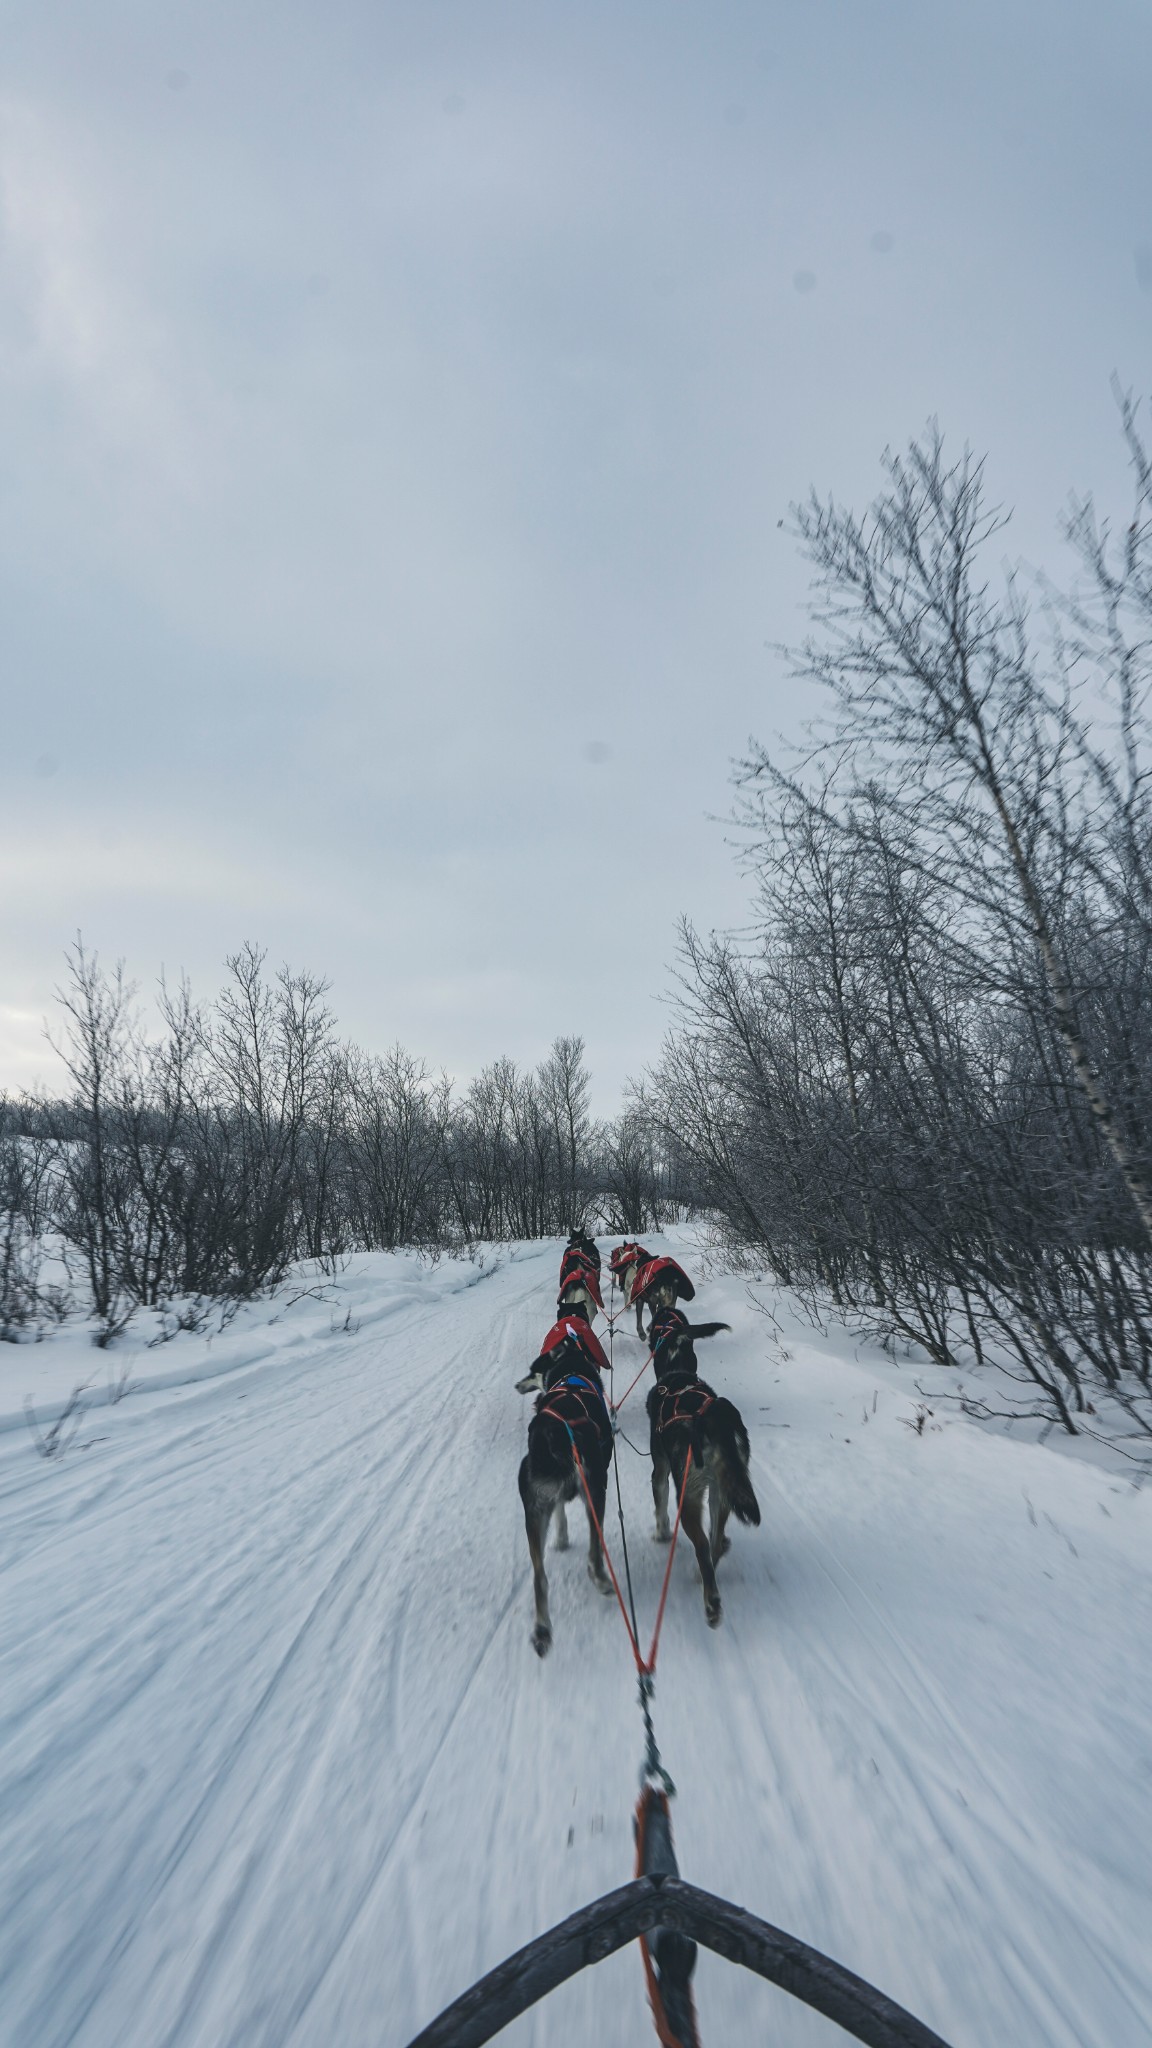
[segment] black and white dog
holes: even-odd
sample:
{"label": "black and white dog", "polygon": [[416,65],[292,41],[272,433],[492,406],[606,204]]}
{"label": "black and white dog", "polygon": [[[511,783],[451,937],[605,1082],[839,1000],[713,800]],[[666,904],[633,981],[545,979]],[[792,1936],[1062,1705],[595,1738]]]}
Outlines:
{"label": "black and white dog", "polygon": [[610,1595],[613,1589],[605,1568],[598,1523],[602,1527],[608,1475],[613,1455],[613,1432],[601,1375],[608,1363],[579,1306],[563,1309],[520,1388],[540,1386],[518,1480],[534,1577],[535,1625],[531,1640],[538,1655],[545,1656],[552,1644],[552,1631],[544,1557],[549,1524],[557,1516],[556,1548],[568,1548],[565,1505],[584,1492],[576,1459],[584,1475],[589,1531],[588,1573],[598,1591]]}
{"label": "black and white dog", "polygon": [[[680,1311],[666,1304],[655,1318],[653,1360],[657,1381],[647,1397],[652,1461],[652,1486],[658,1542],[671,1539],[668,1506],[670,1480],[675,1486],[677,1501],[683,1488],[682,1523],[696,1553],[702,1582],[705,1612],[709,1626],[716,1627],[723,1616],[715,1566],[731,1545],[725,1527],[732,1512],[742,1523],[759,1526],[760,1510],[748,1473],[749,1441],[738,1409],[699,1378],[693,1339],[715,1335],[727,1324],[689,1325]],[[703,1510],[707,1500],[711,1530],[705,1534]]]}
{"label": "black and white dog", "polygon": [[593,1264],[598,1275],[602,1266],[601,1254],[594,1238],[590,1236],[581,1225],[572,1229],[569,1234],[566,1250],[579,1250],[588,1261]]}
{"label": "black and white dog", "polygon": [[590,1326],[596,1310],[582,1276],[572,1278],[562,1287],[557,1303],[557,1320],[545,1341],[540,1355],[521,1379],[516,1382],[516,1391],[522,1394],[541,1391],[545,1384],[545,1369],[548,1363],[550,1347],[561,1341],[556,1332],[571,1334],[584,1352],[598,1374],[610,1370],[609,1361]]}

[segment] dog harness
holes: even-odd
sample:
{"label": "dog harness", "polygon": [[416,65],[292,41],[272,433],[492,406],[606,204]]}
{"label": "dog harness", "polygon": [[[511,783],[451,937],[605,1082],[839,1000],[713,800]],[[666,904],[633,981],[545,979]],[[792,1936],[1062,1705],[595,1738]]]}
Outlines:
{"label": "dog harness", "polygon": [[649,1333],[649,1342],[653,1363],[662,1345],[675,1334],[689,1330],[688,1320],[680,1309],[667,1305],[655,1311]]}
{"label": "dog harness", "polygon": [[714,1392],[702,1381],[696,1379],[677,1387],[658,1382],[654,1390],[658,1405],[654,1419],[657,1430],[662,1433],[680,1424],[693,1430],[717,1398]]}
{"label": "dog harness", "polygon": [[582,1427],[594,1429],[601,1442],[610,1445],[612,1440],[611,1422],[604,1390],[598,1383],[577,1375],[569,1375],[553,1385],[536,1411],[537,1416],[551,1416],[560,1421],[570,1433]]}

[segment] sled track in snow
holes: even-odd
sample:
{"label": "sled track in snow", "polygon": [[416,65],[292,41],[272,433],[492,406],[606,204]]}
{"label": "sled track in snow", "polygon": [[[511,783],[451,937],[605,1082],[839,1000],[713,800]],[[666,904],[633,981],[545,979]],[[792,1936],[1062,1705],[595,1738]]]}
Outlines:
{"label": "sled track in snow", "polygon": [[[637,1736],[633,1675],[617,1611],[588,1587],[577,1524],[567,1556],[549,1555],[556,1643],[543,1666],[530,1652],[531,1582],[515,1478],[527,1415],[512,1386],[548,1323],[556,1251],[544,1246],[465,1290],[458,1271],[365,1262],[363,1329],[332,1334],[327,1306],[293,1309],[281,1352],[212,1379],[94,1413],[92,1449],[46,1465],[14,1433],[0,1441],[0,1814],[0,2002],[9,2048],[400,2048],[450,1999],[537,1933],[629,1879]],[[741,1405],[752,1439],[764,1526],[739,1532],[721,1570],[724,1626],[707,1631],[690,1556],[676,1557],[661,1653],[659,1740],[678,1785],[676,1842],[684,1878],[795,1931],[889,1992],[960,2048],[1138,2048],[1152,2031],[1152,1977],[1143,1930],[1152,1801],[1130,1767],[1144,1740],[1108,1636],[1097,1634],[1086,1668],[1045,1636],[1071,1610],[1080,1637],[1121,1593],[1130,1634],[1152,1606],[1124,1560],[1145,1544],[1146,1503],[1096,1495],[1092,1475],[1029,1464],[1027,1491],[1075,1536],[1075,1558],[1027,1521],[1008,1449],[966,1429],[922,1443],[881,1410],[866,1437],[828,1419],[868,1377],[853,1361],[808,1356],[776,1381],[739,1285],[714,1282],[707,1308],[733,1322],[710,1376]],[[613,1956],[507,2029],[507,2048],[587,2038],[620,2048],[651,2036],[638,1964]],[[705,2042],[772,2032],[791,2048],[832,2048],[839,2035],[718,1960],[701,1956],[697,1993]],[[648,1465],[627,1456],[620,1467],[640,1617],[653,1612],[665,1554],[649,1541]],[[1127,1827],[1094,1853],[1091,1811],[1122,1772]],[[1095,1772],[1082,1797],[1060,1758],[1089,1729]],[[987,1626],[966,1618],[967,1587],[996,1580]],[[630,1378],[643,1353],[621,1323],[616,1370]],[[1048,1794],[1044,1744],[1069,1803]],[[1031,1602],[997,1613],[1018,1580]],[[1043,1628],[1027,1621],[1053,1588]]]}

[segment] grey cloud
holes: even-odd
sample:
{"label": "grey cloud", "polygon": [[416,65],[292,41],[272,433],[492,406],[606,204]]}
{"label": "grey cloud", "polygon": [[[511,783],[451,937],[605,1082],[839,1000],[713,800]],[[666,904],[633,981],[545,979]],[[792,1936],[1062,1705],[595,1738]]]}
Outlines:
{"label": "grey cloud", "polygon": [[[5,943],[30,1014],[45,1004],[74,926],[141,975],[184,961],[207,987],[225,950],[248,934],[332,974],[343,1023],[371,1044],[399,1035],[462,1071],[505,1048],[533,1057],[558,1029],[584,1029],[605,1094],[654,1047],[678,912],[715,924],[739,915],[743,893],[718,826],[731,756],[805,713],[764,644],[796,633],[806,580],[776,522],[810,481],[859,499],[874,487],[878,451],[937,413],[948,431],[986,446],[1032,557],[1053,553],[1054,516],[1069,486],[1114,477],[1108,374],[1140,375],[1147,304],[1133,288],[1131,251],[1145,249],[1149,143],[1137,87],[1152,30],[1141,12],[1106,7],[1089,37],[1078,9],[986,6],[907,13],[781,9],[765,51],[762,8],[447,6],[135,5],[126,0],[37,0],[12,11],[0,150],[0,382],[6,468],[0,484],[0,622],[12,780],[0,851],[19,884],[6,892]],[[623,891],[646,905],[623,946],[615,910]]]}

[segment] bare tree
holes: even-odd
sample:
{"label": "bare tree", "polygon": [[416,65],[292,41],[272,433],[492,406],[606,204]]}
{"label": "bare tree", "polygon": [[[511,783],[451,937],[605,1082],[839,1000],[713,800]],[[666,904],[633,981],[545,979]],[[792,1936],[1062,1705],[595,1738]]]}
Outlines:
{"label": "bare tree", "polygon": [[1144,1437],[1152,1433],[1152,1242],[1147,1231],[1152,1089],[1152,836],[1147,800],[1149,633],[1149,467],[1126,411],[1139,512],[1117,552],[1083,500],[1068,522],[1089,582],[1064,600],[1051,590],[1037,631],[1010,574],[995,596],[982,563],[1003,522],[983,507],[981,467],[968,457],[949,466],[936,433],[886,464],[887,488],[864,519],[815,500],[796,514],[796,530],[817,568],[816,633],[793,657],[796,672],[829,688],[833,708],[788,773],[761,747],[744,766],[740,812],[759,925],[739,943],[685,935],[678,1021],[648,1097],[667,1137],[685,1146],[733,1248],[768,1263],[806,1298],[952,1366],[995,1362],[1043,1412],[1077,1430],[1103,1389]]}
{"label": "bare tree", "polygon": [[44,1236],[51,1213],[52,1144],[41,1131],[28,1128],[28,1118],[17,1104],[0,1098],[0,1341],[17,1342],[47,1315],[58,1318],[61,1305],[58,1294],[46,1293],[40,1285]]}
{"label": "bare tree", "polygon": [[68,955],[68,978],[56,995],[65,1017],[64,1033],[57,1047],[74,1086],[66,1118],[57,1118],[58,1162],[61,1190],[57,1221],[64,1237],[80,1254],[98,1327],[96,1342],[106,1344],[124,1327],[135,1305],[125,1285],[124,1235],[129,1179],[117,1137],[117,1099],[135,1047],[134,987],[125,980],[121,962],[109,978],[101,973],[97,956],[86,953],[79,935]]}
{"label": "bare tree", "polygon": [[[1065,936],[1070,905],[1106,863],[1096,814],[1104,755],[1088,749],[1065,684],[1053,688],[1029,643],[1027,613],[1014,578],[994,596],[983,573],[983,556],[1007,522],[984,502],[983,465],[967,454],[949,464],[936,429],[901,456],[885,457],[888,486],[864,518],[815,497],[794,512],[794,530],[815,567],[819,596],[813,612],[821,632],[793,656],[794,672],[831,690],[837,713],[818,750],[835,761],[848,800],[866,791],[916,827],[917,859],[947,886],[961,930],[993,906],[1006,930],[1034,947],[1042,968],[1050,1009],[1075,1077],[1121,1174],[1152,1248],[1152,1186],[1130,1132],[1123,1127],[1086,1036]],[[1147,885],[1148,821],[1141,777],[1130,773],[1124,841]],[[1128,648],[1121,655],[1121,736],[1125,758],[1132,761],[1135,693]],[[762,749],[748,765],[749,783],[778,774]],[[1147,502],[1147,470],[1134,455],[1141,505]],[[1087,513],[1081,512],[1077,529],[1091,554]]]}
{"label": "bare tree", "polygon": [[662,1229],[678,1208],[677,1192],[684,1180],[676,1171],[680,1146],[662,1134],[658,1119],[651,1111],[642,1089],[638,1091],[615,1120],[601,1127],[598,1144],[597,1190],[606,1229],[635,1237]]}
{"label": "bare tree", "polygon": [[585,1063],[585,1044],[581,1037],[557,1037],[537,1076],[537,1092],[547,1113],[554,1152],[557,1196],[564,1210],[560,1226],[574,1227],[586,1220],[588,1192],[583,1176],[591,1139],[591,1120],[589,1111],[590,1079]]}

